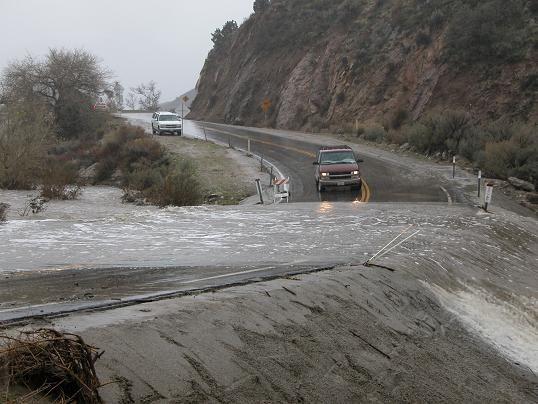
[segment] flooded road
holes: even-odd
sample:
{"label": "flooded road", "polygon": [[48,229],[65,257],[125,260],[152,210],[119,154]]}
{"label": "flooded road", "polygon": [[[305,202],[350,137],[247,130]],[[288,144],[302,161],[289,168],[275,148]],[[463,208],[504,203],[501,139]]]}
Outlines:
{"label": "flooded road", "polygon": [[446,306],[497,347],[538,370],[538,223],[504,211],[492,215],[463,205],[427,204],[302,203],[267,206],[168,208],[138,207],[121,203],[121,192],[115,188],[96,187],[85,189],[80,200],[49,203],[45,213],[31,217],[20,217],[17,213],[27,199],[27,192],[0,191],[0,200],[11,204],[9,221],[0,226],[0,273],[2,277],[0,292],[0,321],[33,312],[30,308],[45,305],[50,312],[68,307],[72,309],[113,299],[120,300],[139,295],[214,286],[325,267],[338,264],[361,264],[411,224],[420,233],[375,263],[387,268],[410,273],[435,293]]}

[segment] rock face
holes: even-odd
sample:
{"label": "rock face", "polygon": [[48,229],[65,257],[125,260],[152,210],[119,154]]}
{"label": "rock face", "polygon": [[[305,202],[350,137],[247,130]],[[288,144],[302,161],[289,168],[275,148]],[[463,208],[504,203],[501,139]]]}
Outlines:
{"label": "rock face", "polygon": [[93,181],[96,175],[97,171],[98,164],[96,163],[88,167],[81,169],[78,174],[80,179],[85,182],[89,182]]}
{"label": "rock face", "polygon": [[510,177],[509,179],[508,177],[508,181],[514,188],[522,190],[528,192],[534,192],[536,191],[535,186],[531,183],[514,177]]}
{"label": "rock face", "polygon": [[[228,123],[241,122],[247,125],[262,125],[292,129],[341,128],[369,122],[387,123],[399,116],[409,120],[416,119],[431,111],[451,109],[468,111],[478,120],[504,117],[536,121],[538,116],[536,99],[538,84],[536,69],[538,63],[537,48],[531,45],[533,39],[520,43],[521,51],[512,57],[494,58],[485,53],[480,60],[453,54],[465,47],[452,45],[450,32],[465,22],[465,11],[479,20],[482,7],[499,7],[500,21],[508,21],[504,40],[510,43],[512,30],[522,30],[516,34],[525,38],[536,24],[536,10],[524,1],[485,0],[472,8],[465,1],[419,0],[393,1],[365,0],[272,0],[265,10],[256,12],[237,29],[230,31],[211,51],[202,70],[190,117]],[[266,114],[260,106],[266,98],[272,103]],[[518,15],[506,12],[507,4],[522,12]]]}

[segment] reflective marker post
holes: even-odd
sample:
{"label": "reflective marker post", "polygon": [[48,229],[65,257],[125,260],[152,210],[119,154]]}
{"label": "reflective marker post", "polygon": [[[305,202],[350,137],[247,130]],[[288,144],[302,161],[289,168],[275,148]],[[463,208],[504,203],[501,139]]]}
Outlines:
{"label": "reflective marker post", "polygon": [[485,188],[484,203],[484,209],[487,213],[488,211],[488,205],[491,203],[492,199],[492,195],[494,184],[492,183],[487,183]]}
{"label": "reflective marker post", "polygon": [[251,140],[252,139],[248,138],[248,148],[247,146],[248,154],[252,153],[251,152]]}
{"label": "reflective marker post", "polygon": [[478,197],[480,197],[481,193],[481,186],[482,172],[480,169],[478,172]]}
{"label": "reflective marker post", "polygon": [[456,166],[456,156],[453,156],[453,179],[455,178]]}

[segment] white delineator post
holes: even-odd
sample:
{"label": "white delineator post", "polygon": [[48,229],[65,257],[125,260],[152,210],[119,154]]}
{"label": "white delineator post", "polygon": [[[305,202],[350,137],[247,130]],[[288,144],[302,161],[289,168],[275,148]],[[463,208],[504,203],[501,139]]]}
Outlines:
{"label": "white delineator post", "polygon": [[248,150],[248,154],[251,154],[251,140],[252,139],[248,138],[247,149]]}
{"label": "white delineator post", "polygon": [[453,179],[455,178],[456,164],[456,156],[453,156]]}
{"label": "white delineator post", "polygon": [[480,169],[478,172],[478,197],[480,197],[481,193],[481,186],[482,172]]}
{"label": "white delineator post", "polygon": [[484,209],[487,213],[488,211],[488,205],[491,204],[492,199],[492,195],[494,184],[492,183],[487,183],[485,187],[484,204]]}

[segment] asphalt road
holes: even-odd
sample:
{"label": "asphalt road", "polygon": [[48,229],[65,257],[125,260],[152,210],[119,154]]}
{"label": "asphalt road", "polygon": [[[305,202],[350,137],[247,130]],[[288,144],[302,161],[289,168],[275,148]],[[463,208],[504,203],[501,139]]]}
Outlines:
{"label": "asphalt road", "polygon": [[314,168],[312,164],[319,149],[319,143],[299,140],[240,127],[210,123],[194,123],[198,128],[198,133],[203,132],[202,125],[208,139],[247,150],[247,139],[251,138],[251,149],[252,153],[262,156],[279,167],[291,180],[290,190],[293,202],[345,201],[379,202],[447,202],[449,198],[440,186],[438,180],[425,176],[418,176],[400,165],[394,165],[363,153],[358,152],[360,158],[364,161],[360,167],[365,185],[361,191],[341,190],[332,190],[319,194],[314,181]]}
{"label": "asphalt road", "polygon": [[[314,161],[320,145],[343,144],[336,140],[332,141],[326,138],[322,141],[317,137],[304,134],[298,139],[297,132],[275,131],[271,133],[265,129],[249,128],[215,123],[191,121],[185,120],[185,131],[188,136],[203,138],[219,143],[246,150],[248,146],[248,139],[251,139],[251,152],[276,165],[285,175],[290,177],[291,202],[352,202],[356,201],[367,202],[404,202],[408,203],[427,202],[431,203],[436,202],[442,203],[463,201],[457,189],[452,189],[451,183],[442,183],[430,173],[424,173],[397,163],[363,152],[359,145],[351,145],[362,162],[360,168],[364,185],[362,191],[352,191],[348,189],[336,190],[329,190],[320,194],[317,190],[314,178]],[[122,116],[135,124],[143,126],[150,131],[151,114],[126,114]]]}

